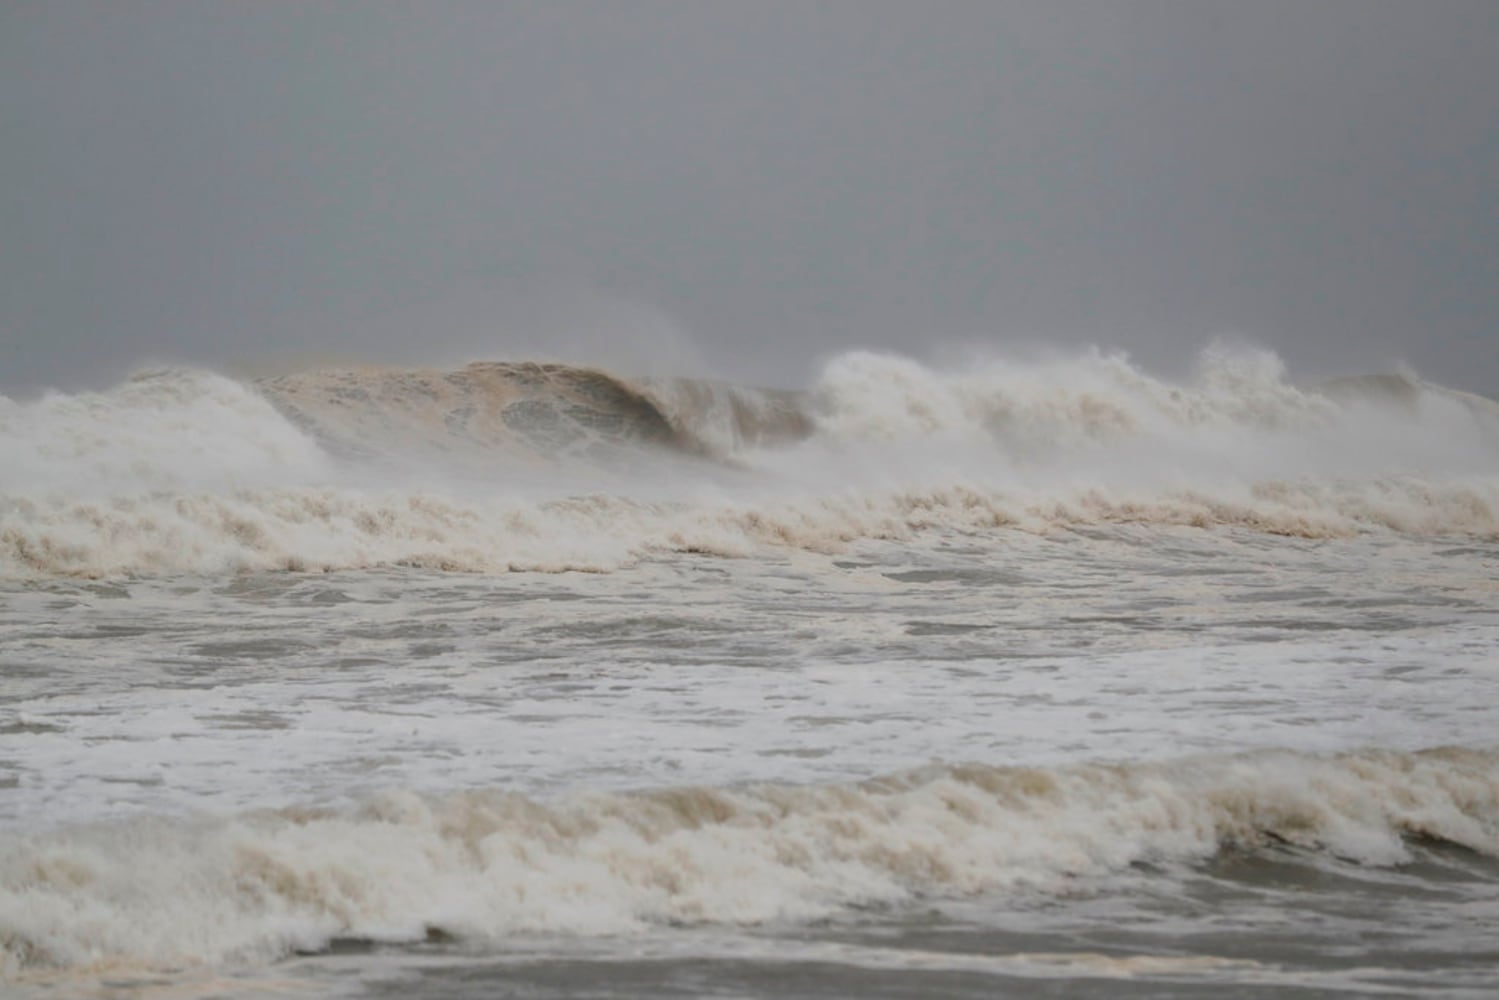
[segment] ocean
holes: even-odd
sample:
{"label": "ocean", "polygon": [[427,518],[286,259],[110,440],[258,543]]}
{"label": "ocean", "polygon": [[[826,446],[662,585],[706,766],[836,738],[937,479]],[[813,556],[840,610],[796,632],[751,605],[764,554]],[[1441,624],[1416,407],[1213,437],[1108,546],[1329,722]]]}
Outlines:
{"label": "ocean", "polygon": [[256,380],[176,367],[148,370],[106,390],[0,400],[0,995],[24,1000],[351,997],[1491,997],[1499,994],[1499,405],[1404,373],[1304,380],[1264,351],[1214,346],[1174,380],[1107,352],[937,365],[870,351],[833,356],[796,391],[523,362],[303,372]]}

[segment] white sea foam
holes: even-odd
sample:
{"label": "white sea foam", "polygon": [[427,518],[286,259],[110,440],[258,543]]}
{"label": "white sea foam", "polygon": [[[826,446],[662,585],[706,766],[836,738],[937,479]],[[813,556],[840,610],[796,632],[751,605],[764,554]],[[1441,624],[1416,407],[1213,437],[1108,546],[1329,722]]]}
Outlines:
{"label": "white sea foam", "polygon": [[949,373],[896,357],[857,353],[832,359],[808,394],[768,393],[711,383],[653,380],[632,384],[600,372],[539,366],[472,366],[457,373],[385,372],[299,376],[253,387],[206,373],[150,372],[108,392],[0,403],[0,576],[22,577],[416,565],[467,570],[611,570],[661,553],[691,551],[736,555],[777,547],[826,552],[863,538],[903,538],[925,531],[1050,530],[1071,525],[1124,522],[1244,526],[1284,535],[1333,536],[1372,530],[1499,537],[1499,407],[1405,377],[1342,382],[1323,391],[1293,386],[1272,354],[1205,352],[1194,378],[1177,385],[1152,377],[1119,356],[1097,353],[1045,363],[983,362]]}
{"label": "white sea foam", "polygon": [[33,403],[20,403],[0,398],[0,505],[24,497],[60,505],[72,500],[161,492],[231,492],[237,489],[285,485],[323,479],[329,474],[327,459],[307,436],[285,421],[254,387],[206,372],[170,369],[140,373],[108,392],[75,394],[49,393]]}
{"label": "white sea foam", "polygon": [[0,848],[0,959],[11,978],[39,968],[146,968],[263,959],[345,938],[413,941],[433,929],[467,938],[491,938],[523,932],[622,933],[659,924],[742,924],[819,918],[853,905],[898,904],[920,897],[1019,891],[1047,893],[1086,890],[1089,880],[1135,864],[1193,862],[1225,849],[1287,843],[1376,866],[1406,861],[1408,837],[1448,841],[1487,855],[1499,855],[1499,756],[1492,751],[1432,750],[1415,753],[1372,751],[1327,757],[1271,751],[1147,764],[1022,769],[976,765],[937,766],[848,785],[709,787],[571,795],[551,802],[493,791],[432,796],[390,791],[354,811],[286,810],[195,821],[140,819],[14,838]]}

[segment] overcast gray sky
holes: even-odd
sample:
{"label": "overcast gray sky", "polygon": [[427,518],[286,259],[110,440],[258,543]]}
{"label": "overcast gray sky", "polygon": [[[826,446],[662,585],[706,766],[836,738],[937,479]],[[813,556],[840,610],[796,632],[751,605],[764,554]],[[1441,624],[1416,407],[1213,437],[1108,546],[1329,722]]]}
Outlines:
{"label": "overcast gray sky", "polygon": [[254,371],[319,360],[417,361],[551,353],[662,370],[710,368],[723,375],[796,382],[818,356],[856,345],[925,353],[933,343],[1104,345],[1168,368],[1217,335],[1274,346],[1298,373],[1331,375],[1408,363],[1446,383],[1499,395],[1499,5],[1492,0],[1012,1],[679,0],[285,3],[0,1],[0,392],[102,384],[138,364],[177,360]]}

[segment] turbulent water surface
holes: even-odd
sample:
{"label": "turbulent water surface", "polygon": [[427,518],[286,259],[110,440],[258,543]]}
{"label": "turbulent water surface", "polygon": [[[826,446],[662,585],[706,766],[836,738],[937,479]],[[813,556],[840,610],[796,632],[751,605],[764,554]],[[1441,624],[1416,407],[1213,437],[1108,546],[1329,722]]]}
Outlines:
{"label": "turbulent water surface", "polygon": [[1499,961],[1499,406],[1403,374],[1298,383],[1268,354],[1212,350],[1184,382],[1164,382],[1104,353],[1042,363],[976,362],[955,373],[873,353],[839,356],[798,393],[535,364],[304,373],[252,383],[189,370],[153,370],[105,392],[0,401],[0,992],[12,997],[1139,996],[1493,996]]}

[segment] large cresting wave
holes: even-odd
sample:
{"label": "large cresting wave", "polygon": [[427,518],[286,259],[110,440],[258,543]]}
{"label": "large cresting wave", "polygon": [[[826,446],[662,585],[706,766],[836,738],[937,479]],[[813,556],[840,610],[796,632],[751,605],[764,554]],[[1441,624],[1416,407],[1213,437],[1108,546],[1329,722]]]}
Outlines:
{"label": "large cresting wave", "polygon": [[1146,373],[1121,356],[1096,352],[1047,362],[979,361],[949,371],[897,356],[857,352],[832,358],[805,389],[784,392],[705,380],[626,377],[594,369],[539,363],[478,363],[453,371],[382,369],[308,372],[251,382],[186,369],[149,370],[108,391],[0,401],[0,578],[410,566],[473,570],[610,570],[672,551],[741,556],[781,547],[831,552],[864,539],[905,539],[931,532],[1047,531],[1079,525],[1146,523],[1223,526],[1314,537],[1381,531],[1499,537],[1499,405],[1398,373],[1298,384],[1270,353],[1215,348],[1204,352],[1192,377],[1175,383]]}

